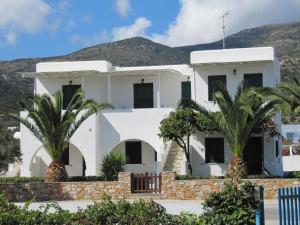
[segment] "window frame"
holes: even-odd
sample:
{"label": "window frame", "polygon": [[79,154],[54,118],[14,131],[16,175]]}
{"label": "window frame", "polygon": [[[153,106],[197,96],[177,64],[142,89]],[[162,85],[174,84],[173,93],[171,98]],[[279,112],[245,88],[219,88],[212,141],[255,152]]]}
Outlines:
{"label": "window frame", "polygon": [[[243,79],[245,88],[246,87],[251,87],[258,88],[263,87],[263,73],[245,73]],[[260,76],[260,81],[259,83],[261,84],[257,85],[248,85],[246,81],[246,79],[250,79],[255,77],[256,76]]]}

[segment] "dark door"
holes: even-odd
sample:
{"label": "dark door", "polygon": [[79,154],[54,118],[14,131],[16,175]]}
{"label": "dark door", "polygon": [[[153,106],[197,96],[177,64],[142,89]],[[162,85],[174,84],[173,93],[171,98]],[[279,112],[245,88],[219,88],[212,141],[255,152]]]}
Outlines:
{"label": "dark door", "polygon": [[143,83],[141,84],[134,84],[134,108],[153,108],[154,103],[153,102],[153,83]]}
{"label": "dark door", "polygon": [[63,88],[63,109],[66,109],[71,100],[78,89],[79,90],[81,87],[81,85],[63,85],[62,90]]}
{"label": "dark door", "polygon": [[252,137],[248,142],[248,143],[244,151],[243,158],[247,166],[248,174],[249,175],[253,175],[262,174],[263,168],[263,147],[262,138],[260,137]]}
{"label": "dark door", "polygon": [[184,99],[191,99],[191,82],[189,81],[184,81],[186,82],[182,82],[181,85],[181,98]]}

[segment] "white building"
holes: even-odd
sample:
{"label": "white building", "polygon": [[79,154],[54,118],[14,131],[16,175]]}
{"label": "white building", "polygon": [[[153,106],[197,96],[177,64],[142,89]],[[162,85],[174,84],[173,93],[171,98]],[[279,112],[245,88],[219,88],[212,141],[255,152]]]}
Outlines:
{"label": "white building", "polygon": [[[100,103],[108,102],[113,105],[115,109],[107,109],[96,115],[91,116],[79,129],[72,138],[69,145],[69,149],[64,156],[67,171],[70,176],[81,175],[99,175],[101,162],[105,154],[114,151],[122,151],[130,158],[126,170],[137,173],[167,170],[175,170],[181,174],[186,174],[186,164],[182,150],[172,143],[164,143],[158,136],[160,122],[174,109],[181,98],[191,98],[211,109],[217,109],[211,100],[212,84],[216,81],[223,82],[233,96],[239,83],[244,79],[249,85],[260,86],[273,86],[280,82],[280,67],[272,47],[233,49],[223,50],[199,51],[191,52],[191,61],[189,65],[175,65],[132,67],[117,67],[106,61],[47,62],[36,64],[36,73],[24,73],[24,77],[33,77],[35,81],[34,90],[35,94],[51,94],[60,89],[69,97],[80,87],[86,94],[87,98],[91,98]],[[231,157],[229,146],[220,134],[208,135],[198,133],[191,142],[191,156],[194,175],[209,176],[224,176]],[[248,165],[250,173],[261,173],[266,170],[275,175],[282,175],[281,144],[277,138],[270,138],[264,135],[251,138],[244,158]],[[47,166],[51,160],[41,145],[23,125],[21,125],[21,149],[23,153],[23,162],[21,168],[21,176],[45,176]],[[281,126],[281,119],[279,115],[275,118],[277,126]]]}

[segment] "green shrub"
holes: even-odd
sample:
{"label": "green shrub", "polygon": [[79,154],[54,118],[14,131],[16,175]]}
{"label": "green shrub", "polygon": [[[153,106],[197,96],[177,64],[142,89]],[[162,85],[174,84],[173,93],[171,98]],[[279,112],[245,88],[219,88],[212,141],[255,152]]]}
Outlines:
{"label": "green shrub", "polygon": [[204,177],[200,176],[184,175],[177,175],[176,178],[176,180],[187,180],[202,179],[224,179],[224,177],[222,176],[214,176]]}
{"label": "green shrub", "polygon": [[0,177],[0,183],[11,183],[15,184],[30,183],[38,183],[38,182],[42,183],[44,182],[44,178],[38,177]]}
{"label": "green shrub", "polygon": [[110,181],[117,180],[118,173],[124,171],[127,160],[125,155],[121,153],[117,152],[110,152],[109,154],[105,155],[101,165],[101,170],[104,175],[106,179]]}
{"label": "green shrub", "polygon": [[205,225],[203,218],[201,216],[197,216],[197,215],[185,212],[178,215],[174,216],[173,220],[173,224],[188,225]]}
{"label": "green shrub", "polygon": [[71,176],[73,177],[69,177],[67,181],[70,182],[83,182],[98,181],[104,181],[105,179],[105,177],[103,176]]}
{"label": "green shrub", "polygon": [[253,185],[249,181],[244,183],[238,187],[236,184],[230,183],[226,183],[224,189],[220,192],[216,193],[212,193],[205,201],[203,205],[206,212],[203,214],[203,218],[206,225],[255,225],[255,211],[258,206],[258,202],[255,198],[255,190]]}

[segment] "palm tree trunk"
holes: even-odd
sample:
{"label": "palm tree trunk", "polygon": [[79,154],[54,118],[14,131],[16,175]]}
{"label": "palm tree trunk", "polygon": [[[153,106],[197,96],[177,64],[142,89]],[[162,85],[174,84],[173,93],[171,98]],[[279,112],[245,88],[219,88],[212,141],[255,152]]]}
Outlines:
{"label": "palm tree trunk", "polygon": [[65,170],[65,165],[59,160],[53,160],[48,167],[45,179],[45,182],[58,182],[65,181],[68,179],[68,175],[66,169]]}
{"label": "palm tree trunk", "polygon": [[231,160],[228,166],[226,177],[230,178],[235,181],[242,179],[247,177],[247,169],[246,165],[242,159],[239,155],[235,155]]}

